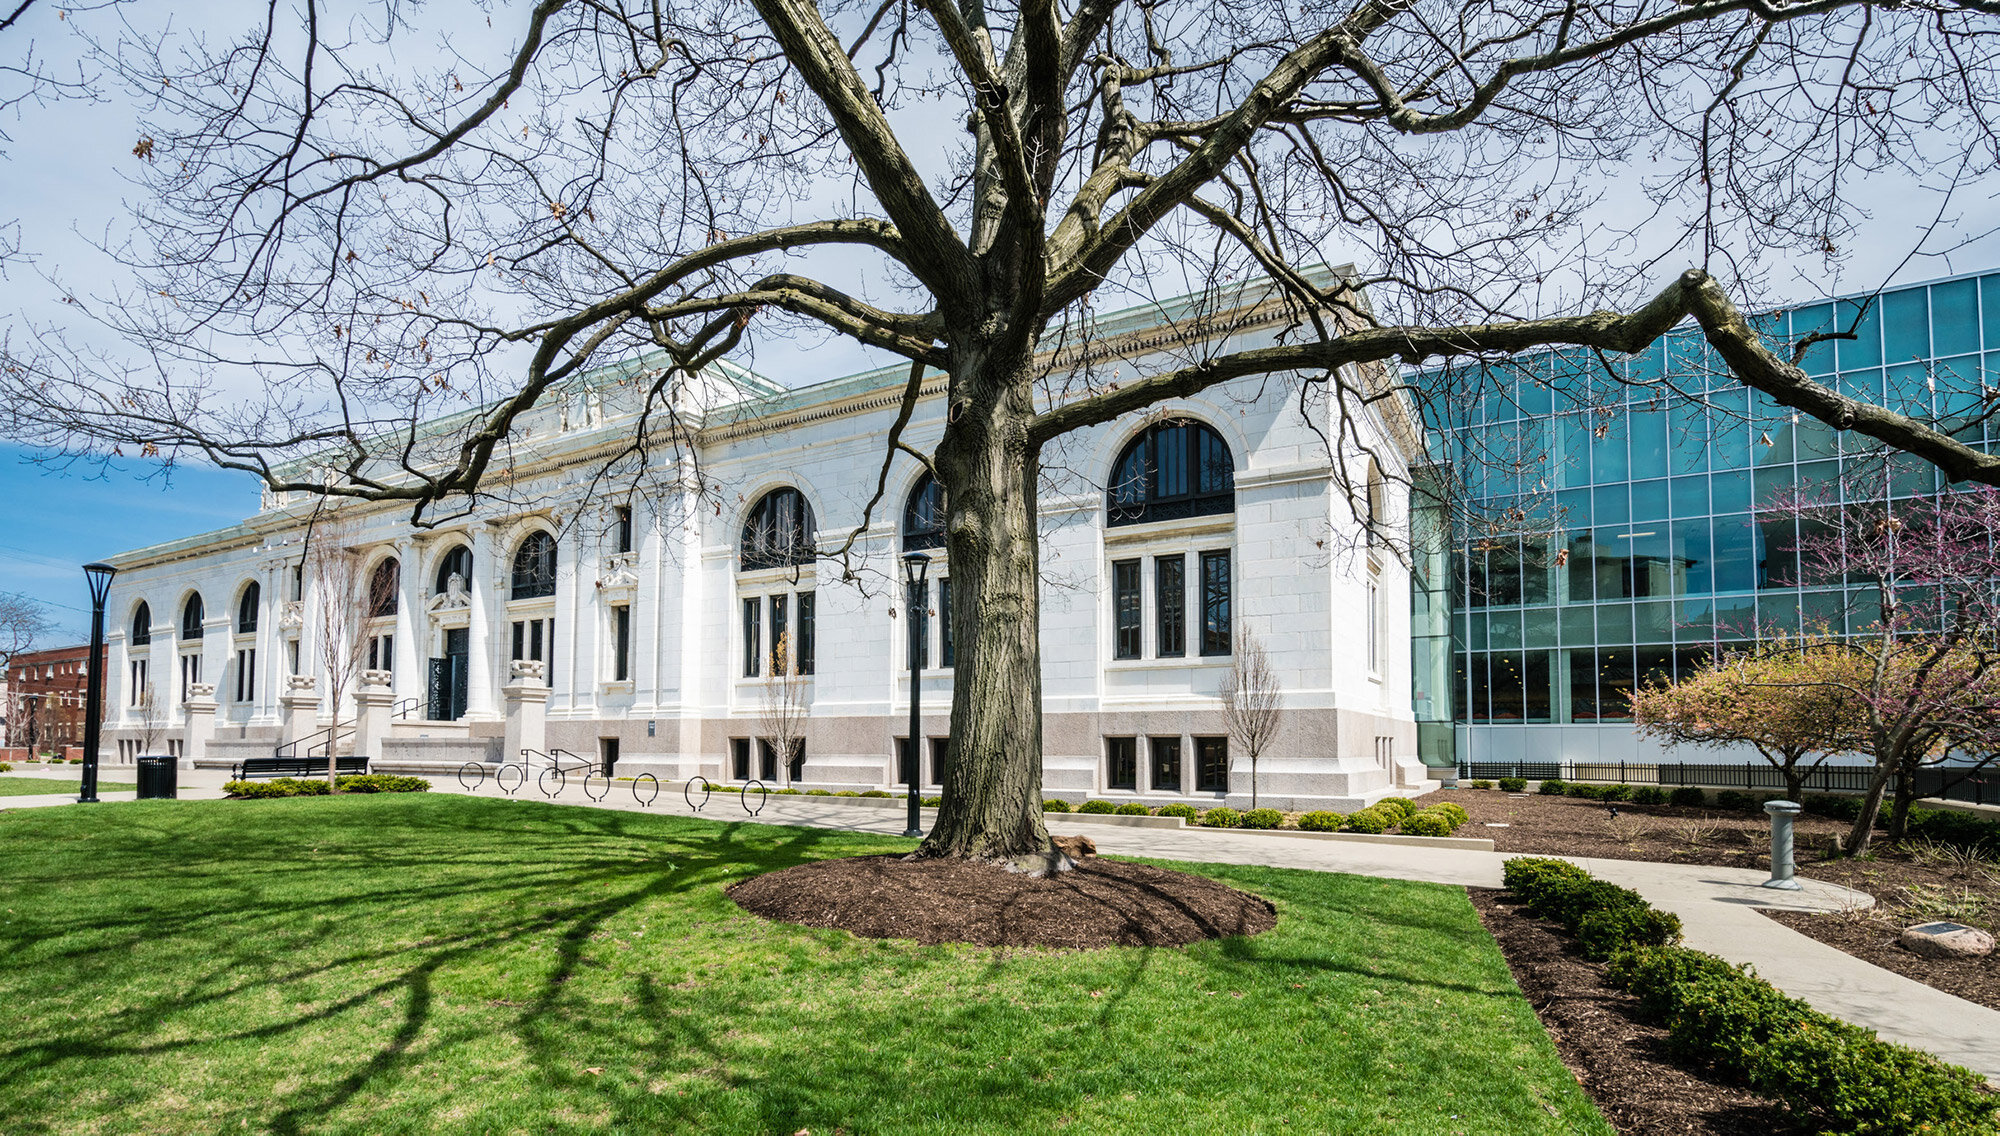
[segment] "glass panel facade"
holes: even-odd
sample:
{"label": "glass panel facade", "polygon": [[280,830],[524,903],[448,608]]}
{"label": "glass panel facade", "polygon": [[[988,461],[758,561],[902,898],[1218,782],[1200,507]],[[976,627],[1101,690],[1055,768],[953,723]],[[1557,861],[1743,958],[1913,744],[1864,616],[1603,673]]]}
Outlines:
{"label": "glass panel facade", "polygon": [[[1812,420],[1740,386],[1694,332],[1682,330],[1633,357],[1564,352],[1425,373],[1443,395],[1429,422],[1462,500],[1430,514],[1447,562],[1417,574],[1412,600],[1418,646],[1435,657],[1434,678],[1419,674],[1417,716],[1428,723],[1586,723],[1628,721],[1634,685],[1679,674],[1722,647],[1764,632],[1861,627],[1871,616],[1838,589],[1801,590],[1791,548],[1798,536],[1792,521],[1759,515],[1758,504],[1793,486],[1834,480],[1853,461],[1881,461],[1877,443]],[[1806,306],[1757,317],[1755,324],[1789,357],[1791,343],[1813,332],[1853,332],[1856,338],[1820,341],[1807,350],[1801,366],[1820,382],[1920,418],[1983,448],[2000,442],[2000,425],[1981,422],[1982,388],[2000,385],[2000,272]],[[1927,463],[1898,459],[1890,463],[1892,494],[1935,493],[1941,482]],[[1695,401],[1662,388],[1660,381],[1705,398]]]}

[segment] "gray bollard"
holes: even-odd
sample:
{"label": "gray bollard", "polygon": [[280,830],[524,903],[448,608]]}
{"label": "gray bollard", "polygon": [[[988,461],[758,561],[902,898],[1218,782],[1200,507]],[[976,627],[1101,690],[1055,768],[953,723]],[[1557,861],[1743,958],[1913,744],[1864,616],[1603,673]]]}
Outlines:
{"label": "gray bollard", "polygon": [[1771,818],[1771,878],[1760,886],[1767,888],[1789,890],[1802,890],[1802,885],[1795,878],[1793,821],[1803,809],[1798,803],[1785,800],[1771,800],[1764,803],[1764,809]]}

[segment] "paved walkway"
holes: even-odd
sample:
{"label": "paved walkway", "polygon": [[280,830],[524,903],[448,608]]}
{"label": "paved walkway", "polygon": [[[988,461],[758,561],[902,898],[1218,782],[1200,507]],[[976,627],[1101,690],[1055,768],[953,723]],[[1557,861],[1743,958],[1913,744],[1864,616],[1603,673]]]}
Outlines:
{"label": "paved walkway", "polygon": [[[1766,873],[1733,868],[1574,858],[1595,875],[1639,891],[1649,902],[1682,917],[1686,944],[1753,967],[1772,984],[1830,1014],[1979,1072],[2000,1085],[2000,1013],[1888,971],[1818,942],[1758,913],[1759,908],[1832,911],[1872,905],[1872,897],[1840,886],[1807,880],[1803,892],[1782,892],[1760,888]],[[1505,855],[1487,852],[1300,838],[1252,831],[1126,827],[1053,814],[1047,818],[1052,833],[1088,835],[1104,853],[1184,860],[1288,867],[1467,886],[1499,887]],[[811,797],[770,797],[757,821],[896,835],[905,829],[903,809],[831,803]],[[665,785],[649,809],[636,804],[629,782],[616,782],[603,803],[590,803],[575,780],[551,803],[692,816],[676,785]],[[219,798],[223,772],[181,771],[182,798]],[[748,819],[736,796],[716,793],[699,814],[708,819]],[[45,807],[74,802],[71,796],[0,798],[0,808]],[[434,791],[465,793],[452,777],[433,778]],[[518,800],[545,800],[531,783],[514,795]],[[489,778],[472,796],[504,796]],[[130,767],[106,766],[105,779],[126,779],[115,771]],[[105,800],[132,799],[131,793],[103,794]]]}

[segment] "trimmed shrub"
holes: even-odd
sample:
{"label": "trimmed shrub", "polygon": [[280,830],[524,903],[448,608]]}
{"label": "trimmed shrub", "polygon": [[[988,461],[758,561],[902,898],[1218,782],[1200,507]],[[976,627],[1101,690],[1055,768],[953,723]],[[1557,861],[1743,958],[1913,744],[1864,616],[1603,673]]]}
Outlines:
{"label": "trimmed shrub", "polygon": [[1645,805],[1661,805],[1667,803],[1668,795],[1665,790],[1656,786],[1639,786],[1632,789],[1630,799],[1634,804]]}
{"label": "trimmed shrub", "polygon": [[1587,958],[1602,961],[1610,958],[1619,951],[1634,948],[1677,946],[1681,938],[1682,925],[1678,916],[1647,906],[1619,905],[1590,912],[1581,919],[1576,930],[1577,940]]}
{"label": "trimmed shrub", "polygon": [[1155,810],[1155,815],[1177,817],[1190,822],[1197,818],[1198,812],[1193,806],[1179,802],[1164,805]]}
{"label": "trimmed shrub", "polygon": [[0,773],[6,773],[14,771],[12,763],[6,762],[0,762]]}
{"label": "trimmed shrub", "polygon": [[382,793],[426,792],[430,790],[432,782],[419,777],[382,774],[368,774],[337,777],[336,786],[339,792]]}
{"label": "trimmed shrub", "polygon": [[1399,830],[1404,835],[1428,837],[1445,837],[1451,834],[1453,827],[1447,817],[1426,809],[1403,820]]}
{"label": "trimmed shrub", "polygon": [[1633,791],[1631,786],[1623,784],[1602,787],[1598,790],[1597,799],[1609,802],[1616,802],[1630,800]]}
{"label": "trimmed shrub", "polygon": [[1706,794],[1702,788],[1691,786],[1681,786],[1673,789],[1669,796],[1669,804],[1678,807],[1703,807],[1706,803]]}
{"label": "trimmed shrub", "polygon": [[1258,808],[1242,812],[1238,827],[1252,829],[1277,829],[1283,822],[1283,815],[1279,810],[1268,808]]}
{"label": "trimmed shrub", "polygon": [[1298,818],[1297,826],[1301,831],[1322,832],[1331,832],[1338,831],[1347,819],[1343,814],[1326,810],[1315,810],[1304,813]]}
{"label": "trimmed shrub", "polygon": [[1493,781],[1482,779],[1476,779],[1469,782],[1469,788],[1476,790],[1491,790],[1494,786]]}
{"label": "trimmed shrub", "polygon": [[837,797],[850,798],[858,798],[862,796],[861,792],[850,790],[843,790],[832,794]]}
{"label": "trimmed shrub", "polygon": [[[1911,808],[1907,828],[1910,836],[1967,848],[2000,849],[2000,825],[1972,815],[1942,810]],[[1888,810],[1884,807],[1880,823],[1885,824]]]}
{"label": "trimmed shrub", "polygon": [[1196,823],[1204,827],[1231,828],[1240,826],[1242,814],[1235,810],[1226,806],[1222,806],[1203,811]]}
{"label": "trimmed shrub", "polygon": [[[789,787],[772,790],[769,791],[771,795],[801,795],[801,790],[794,788]],[[625,780],[623,777],[619,780]]]}
{"label": "trimmed shrub", "polygon": [[1501,791],[1512,793],[1526,793],[1527,779],[1519,777],[1503,777],[1498,780],[1498,786]]}
{"label": "trimmed shrub", "polygon": [[1983,1092],[1980,1079],[1965,1069],[1947,1064],[1931,1055],[1881,1040],[1863,1029],[1816,1014],[1793,1029],[1779,1033],[1749,1055],[1746,1079],[1752,1087],[1784,1102],[1795,1114],[1819,1116],[1818,1132],[1858,1134],[1991,1134],[2000,1097]]}
{"label": "trimmed shrub", "polygon": [[1804,811],[1813,814],[1843,821],[1851,822],[1858,818],[1862,802],[1861,797],[1830,794],[1806,794],[1801,803]]}
{"label": "trimmed shrub", "polygon": [[1568,783],[1565,787],[1565,795],[1570,798],[1590,800],[1596,800],[1601,799],[1603,790],[1596,786],[1576,783]]}
{"label": "trimmed shrub", "polygon": [[1343,830],[1366,834],[1381,834],[1398,822],[1386,811],[1371,807],[1352,814],[1346,820]]}
{"label": "trimmed shrub", "polygon": [[1583,879],[1554,880],[1542,889],[1540,895],[1531,898],[1530,905],[1536,914],[1559,922],[1572,934],[1576,934],[1584,918],[1592,913],[1621,907],[1650,908],[1636,891],[1587,876]]}
{"label": "trimmed shrub", "polygon": [[1566,794],[1568,786],[1562,781],[1558,779],[1549,779],[1541,781],[1538,788],[1539,795],[1562,796]]}
{"label": "trimmed shrub", "polygon": [[1589,879],[1589,873],[1584,869],[1567,861],[1549,857],[1512,857],[1503,862],[1503,880],[1504,886],[1532,904],[1539,890],[1555,879]]}
{"label": "trimmed shrub", "polygon": [[1112,814],[1116,812],[1116,806],[1108,801],[1093,799],[1085,802],[1075,810],[1079,813],[1099,815]]}
{"label": "trimmed shrub", "polygon": [[1764,796],[1747,792],[1731,790],[1722,790],[1717,793],[1715,803],[1718,808],[1735,811],[1751,811],[1760,809]]}
{"label": "trimmed shrub", "polygon": [[941,807],[942,801],[941,795],[940,796],[926,797],[921,799],[921,806],[933,808]]}
{"label": "trimmed shrub", "polygon": [[1454,829],[1469,821],[1469,813],[1461,806],[1451,801],[1442,801],[1419,811],[1438,813],[1444,816]]}
{"label": "trimmed shrub", "polygon": [[1418,806],[1408,798],[1393,796],[1384,799],[1370,807],[1383,810],[1394,815],[1396,819],[1393,823],[1399,823],[1419,811]]}
{"label": "trimmed shrub", "polygon": [[858,795],[863,798],[884,799],[890,798],[895,795],[886,790],[874,789],[863,791]]}
{"label": "trimmed shrub", "polygon": [[1151,815],[1151,810],[1146,806],[1137,802],[1128,802],[1118,805],[1114,811],[1117,815],[1138,816],[1146,816]]}
{"label": "trimmed shrub", "polygon": [[828,796],[833,795],[831,791],[824,789],[816,788],[806,790],[804,795],[821,796]]}
{"label": "trimmed shrub", "polygon": [[1652,1021],[1664,1021],[1678,1009],[1680,992],[1703,980],[1718,981],[1745,975],[1742,970],[1711,954],[1678,946],[1630,949],[1614,954],[1606,973],[1611,983],[1637,996],[1641,1015]]}
{"label": "trimmed shrub", "polygon": [[1071,803],[1063,799],[1045,799],[1042,808],[1045,813],[1068,813],[1072,811]]}
{"label": "trimmed shrub", "polygon": [[332,791],[323,779],[276,778],[268,781],[235,780],[225,784],[224,791],[231,797],[241,799],[265,799],[325,795]]}
{"label": "trimmed shrub", "polygon": [[1666,1041],[1668,1050],[1681,1058],[1708,1063],[1733,1076],[1744,1077],[1756,1051],[1775,1036],[1803,1024],[1814,1013],[1807,1004],[1784,994],[1763,980],[1738,972],[1725,977],[1702,977],[1681,985],[1674,1010],[1664,1020],[1669,1032]]}

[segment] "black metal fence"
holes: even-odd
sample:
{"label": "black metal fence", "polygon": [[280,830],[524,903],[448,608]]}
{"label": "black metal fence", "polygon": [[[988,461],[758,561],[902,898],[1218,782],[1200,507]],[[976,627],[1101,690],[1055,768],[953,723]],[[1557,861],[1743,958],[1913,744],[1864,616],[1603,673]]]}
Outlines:
{"label": "black metal fence", "polygon": [[[1460,763],[1457,776],[1462,780],[1518,777],[1530,780],[1559,780],[1669,786],[1695,785],[1709,787],[1782,792],[1787,786],[1779,770],[1767,764],[1729,764],[1596,762],[1476,761]],[[1981,804],[2000,804],[2000,768],[1967,769],[1946,767],[1920,769],[1915,777],[1917,796]],[[1806,792],[1861,793],[1867,791],[1871,770],[1863,765],[1821,766],[1806,775]],[[1891,778],[1889,792],[1894,793],[1899,779]]]}

